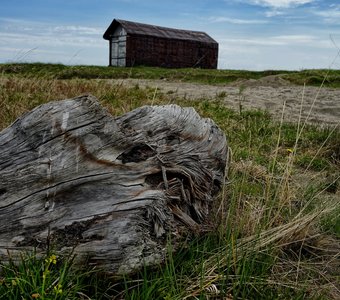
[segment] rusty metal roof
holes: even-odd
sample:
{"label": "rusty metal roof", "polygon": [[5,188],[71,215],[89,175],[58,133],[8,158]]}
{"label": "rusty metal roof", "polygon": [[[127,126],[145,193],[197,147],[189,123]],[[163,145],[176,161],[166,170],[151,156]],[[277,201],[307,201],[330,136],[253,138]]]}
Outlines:
{"label": "rusty metal roof", "polygon": [[106,31],[103,36],[104,39],[109,40],[116,28],[120,25],[126,30],[127,34],[133,35],[137,35],[152,36],[169,39],[184,40],[198,41],[206,43],[212,43],[217,44],[217,42],[204,32],[178,29],[164,27],[146,24],[117,19],[114,19]]}

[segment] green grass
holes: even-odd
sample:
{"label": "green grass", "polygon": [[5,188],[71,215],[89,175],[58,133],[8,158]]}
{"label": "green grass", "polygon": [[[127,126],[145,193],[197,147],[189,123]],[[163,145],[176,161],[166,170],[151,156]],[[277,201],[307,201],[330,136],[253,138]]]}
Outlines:
{"label": "green grass", "polygon": [[37,258],[35,253],[23,253],[18,266],[12,258],[8,264],[2,264],[2,275],[0,283],[0,299],[77,299],[86,288],[86,280],[88,276],[88,272],[82,272],[71,270],[71,266],[73,261],[72,257],[66,257],[61,260],[55,255],[51,254],[41,258]]}
{"label": "green grass", "polygon": [[[175,103],[184,106],[192,106],[204,117],[211,117],[227,135],[232,152],[227,182],[218,198],[211,213],[211,232],[204,235],[190,237],[175,254],[169,245],[167,260],[161,265],[143,269],[138,273],[118,280],[101,274],[96,269],[82,270],[72,268],[73,257],[58,257],[55,265],[50,254],[41,258],[28,254],[23,255],[19,264],[2,264],[0,279],[0,299],[32,299],[34,294],[41,299],[339,299],[339,285],[338,257],[340,249],[340,199],[340,133],[338,129],[306,125],[301,132],[302,124],[280,123],[272,119],[267,112],[259,110],[247,110],[235,111],[225,107],[218,94],[215,100],[192,101],[137,86],[128,88],[98,78],[119,78],[128,77],[194,81],[216,84],[239,78],[257,78],[269,73],[260,72],[205,70],[177,70],[139,67],[131,69],[96,67],[67,67],[62,65],[30,64],[0,65],[0,130],[7,126],[23,113],[40,104],[59,99],[74,97],[84,93],[92,93],[114,115],[119,115],[142,105]],[[304,79],[317,73],[302,71],[286,75],[299,78],[301,85]],[[334,71],[334,82],[336,86],[338,72]]]}
{"label": "green grass", "polygon": [[68,66],[60,64],[30,63],[10,64],[0,64],[0,71],[3,75],[10,76],[30,77],[56,79],[107,79],[130,78],[155,79],[165,79],[175,81],[179,81],[194,82],[208,84],[227,84],[240,79],[259,79],[266,76],[277,75],[295,84],[301,85],[305,84],[319,87],[324,80],[324,86],[331,87],[340,87],[340,70],[313,70],[293,71],[277,70],[255,71],[233,70],[212,70],[187,68],[181,69],[171,69],[139,66],[130,68],[121,67],[91,66]]}
{"label": "green grass", "polygon": [[321,225],[323,230],[335,235],[338,238],[340,238],[340,219],[339,217],[340,213],[340,209],[338,206],[338,208],[321,220]]}
{"label": "green grass", "polygon": [[300,85],[307,84],[305,85],[319,86],[323,84],[328,87],[336,88],[340,87],[340,71],[338,70],[316,69],[314,70],[305,70],[298,72],[293,72],[289,74],[285,74],[282,78],[283,78],[293,83]]}
{"label": "green grass", "polygon": [[179,80],[195,82],[216,84],[223,83],[228,83],[241,78],[249,79],[251,78],[256,79],[264,76],[285,73],[290,73],[285,71],[265,71],[261,72],[249,71],[227,70],[212,70],[185,68],[179,69],[170,69],[164,68],[139,66],[130,68],[120,67],[113,67],[109,68],[104,66],[67,66],[59,64],[45,64],[41,63],[27,64],[17,64],[4,64],[0,65],[0,72],[6,75],[14,75],[42,77],[47,77],[57,79],[71,79],[76,78],[91,79],[132,78],[155,79],[160,79]]}

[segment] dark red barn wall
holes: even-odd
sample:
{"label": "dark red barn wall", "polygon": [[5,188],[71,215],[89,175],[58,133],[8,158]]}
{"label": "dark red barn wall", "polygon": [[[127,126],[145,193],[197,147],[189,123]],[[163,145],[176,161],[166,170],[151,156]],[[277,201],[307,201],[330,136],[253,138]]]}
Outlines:
{"label": "dark red barn wall", "polygon": [[148,36],[127,35],[126,54],[126,66],[129,67],[136,65],[142,65],[166,67],[178,68],[193,67],[197,67],[213,69],[217,69],[218,48],[218,44],[195,41],[170,39]]}

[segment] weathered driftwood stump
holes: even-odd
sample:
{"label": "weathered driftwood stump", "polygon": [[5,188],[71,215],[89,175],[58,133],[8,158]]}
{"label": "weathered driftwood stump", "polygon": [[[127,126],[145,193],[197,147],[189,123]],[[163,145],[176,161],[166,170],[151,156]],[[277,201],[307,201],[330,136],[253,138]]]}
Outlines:
{"label": "weathered driftwood stump", "polygon": [[73,250],[78,262],[97,265],[106,271],[116,274],[132,273],[145,265],[157,264],[162,261],[166,252],[167,235],[173,243],[191,231],[199,230],[204,223],[214,196],[220,189],[224,175],[227,148],[224,133],[209,119],[201,119],[193,108],[181,108],[175,105],[155,106],[144,106],[115,119],[91,96],[83,96],[78,98],[44,104],[24,115],[0,133],[0,260],[5,261],[9,252],[13,255],[33,249],[42,254],[49,247],[58,253],[66,253]]}

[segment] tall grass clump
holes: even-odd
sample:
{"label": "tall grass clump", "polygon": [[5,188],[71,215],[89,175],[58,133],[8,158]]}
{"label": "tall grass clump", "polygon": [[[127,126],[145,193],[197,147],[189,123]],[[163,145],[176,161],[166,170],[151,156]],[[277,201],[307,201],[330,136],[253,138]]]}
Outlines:
{"label": "tall grass clump", "polygon": [[[284,122],[285,107],[283,106],[281,120],[274,120],[266,111],[241,109],[237,111],[226,108],[220,96],[215,100],[192,101],[165,94],[152,88],[126,87],[123,82],[117,84],[108,79],[87,79],[70,76],[60,80],[60,72],[70,72],[57,64],[54,70],[44,71],[38,76],[18,70],[19,75],[5,71],[0,78],[0,129],[6,127],[23,113],[42,103],[77,96],[84,93],[92,93],[114,115],[118,115],[142,105],[175,103],[184,106],[192,106],[204,117],[211,117],[227,135],[229,142],[229,164],[223,189],[212,208],[207,232],[190,237],[174,253],[169,245],[167,260],[162,265],[144,269],[138,274],[118,279],[102,276],[94,270],[74,271],[72,258],[58,258],[55,265],[50,255],[40,259],[31,254],[23,255],[19,264],[2,265],[0,280],[0,295],[6,295],[4,299],[32,299],[34,295],[40,299],[340,299],[340,256],[340,135],[339,126],[327,127],[317,127],[301,119],[295,124]],[[218,76],[205,70],[195,70],[195,76]],[[150,69],[146,72],[163,76],[166,71]],[[102,71],[84,67],[83,74]],[[143,67],[131,71],[143,76]],[[49,270],[49,278],[43,276]],[[57,293],[59,287],[64,293]]]}
{"label": "tall grass clump", "polygon": [[76,276],[69,271],[71,259],[67,260],[59,261],[56,255],[52,254],[40,259],[36,257],[34,253],[21,254],[20,264],[17,266],[12,258],[8,264],[2,264],[2,274],[0,286],[0,298],[5,299],[67,299],[71,297],[75,298],[80,291],[78,290],[80,277]]}

